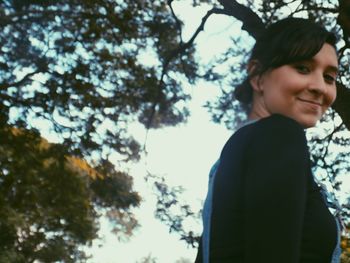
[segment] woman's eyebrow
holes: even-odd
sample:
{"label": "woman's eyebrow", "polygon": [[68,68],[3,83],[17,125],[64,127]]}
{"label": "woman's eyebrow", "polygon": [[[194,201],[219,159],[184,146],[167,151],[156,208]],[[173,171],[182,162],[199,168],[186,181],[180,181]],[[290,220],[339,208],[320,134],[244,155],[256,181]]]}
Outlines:
{"label": "woman's eyebrow", "polygon": [[[333,72],[337,74],[339,70],[337,66],[333,65],[333,63],[328,65],[327,64],[326,68],[328,71]],[[305,60],[305,62],[317,63],[317,59],[316,61],[315,58],[313,58]]]}
{"label": "woman's eyebrow", "polygon": [[338,67],[334,66],[328,66],[327,69],[332,72],[338,73],[338,69],[339,71]]}

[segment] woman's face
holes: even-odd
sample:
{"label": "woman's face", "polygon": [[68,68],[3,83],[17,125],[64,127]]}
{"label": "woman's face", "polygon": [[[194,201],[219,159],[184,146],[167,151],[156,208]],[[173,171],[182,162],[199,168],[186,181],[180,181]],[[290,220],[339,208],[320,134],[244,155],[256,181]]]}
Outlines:
{"label": "woman's face", "polygon": [[251,84],[254,90],[252,111],[250,115],[251,118],[262,118],[276,113],[284,115],[293,119],[300,123],[304,128],[313,127],[335,100],[336,96],[336,85],[335,81],[337,73],[338,64],[336,51],[332,46],[326,43],[316,55],[310,59],[291,64],[284,65],[266,72],[260,76],[256,76],[251,79]]}

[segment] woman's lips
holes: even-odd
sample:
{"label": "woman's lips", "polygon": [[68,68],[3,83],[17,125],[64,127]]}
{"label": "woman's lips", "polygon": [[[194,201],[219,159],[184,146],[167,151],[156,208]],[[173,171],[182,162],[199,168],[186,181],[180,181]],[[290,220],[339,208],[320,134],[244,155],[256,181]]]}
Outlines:
{"label": "woman's lips", "polygon": [[317,113],[319,113],[322,109],[322,104],[321,102],[312,100],[304,99],[299,98],[300,101],[305,105],[306,105],[306,108],[312,112]]}
{"label": "woman's lips", "polygon": [[316,106],[320,106],[321,108],[322,104],[322,103],[318,101],[309,100],[307,99],[303,99],[299,98],[299,101],[300,99],[303,103],[304,102],[316,105]]}

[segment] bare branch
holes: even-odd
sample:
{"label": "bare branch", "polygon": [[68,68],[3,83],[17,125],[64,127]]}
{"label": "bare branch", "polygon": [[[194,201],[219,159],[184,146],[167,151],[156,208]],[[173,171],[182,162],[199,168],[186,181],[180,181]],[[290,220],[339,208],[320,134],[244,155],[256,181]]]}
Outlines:
{"label": "bare branch", "polygon": [[12,83],[4,83],[0,84],[0,90],[4,90],[10,87],[19,87],[25,83],[27,81],[33,76],[37,74],[43,72],[39,70],[37,71],[36,71],[29,73],[26,75],[20,80],[16,82]]}
{"label": "bare branch", "polygon": [[212,8],[214,9],[209,10],[205,16],[202,19],[201,23],[189,41],[181,45],[172,51],[170,54],[165,60],[163,67],[163,72],[162,76],[167,70],[167,68],[172,59],[173,59],[177,56],[182,53],[188,48],[192,46],[199,33],[204,30],[204,26],[209,17],[213,14],[222,14],[229,15],[229,13],[224,9]]}
{"label": "bare branch", "polygon": [[172,4],[173,0],[168,0],[168,5],[170,8],[173,18],[175,19],[177,28],[178,28],[180,40],[182,44],[183,43],[182,36],[182,27],[181,22],[176,15],[174,10],[172,6]]}
{"label": "bare branch", "polygon": [[338,13],[339,10],[336,8],[331,8],[315,6],[311,7],[312,6],[308,6],[303,8],[298,9],[294,12],[292,13],[294,14],[305,11],[309,11],[311,10],[318,11],[322,11],[326,13]]}
{"label": "bare branch", "polygon": [[[187,49],[192,46],[199,33],[204,30],[204,26],[209,17],[213,14],[224,14],[229,15],[229,14],[226,10],[217,8],[212,8],[214,9],[209,10],[205,16],[202,19],[201,23],[189,41],[185,43],[180,43],[180,44],[177,48],[173,50],[165,60],[163,64],[161,77],[158,84],[159,90],[159,96],[160,96],[163,88],[164,80],[164,76],[166,75],[170,62],[185,51]],[[153,102],[151,113],[146,127],[147,131],[150,128],[153,121],[156,110],[157,102]]]}
{"label": "bare branch", "polygon": [[243,24],[242,29],[248,32],[252,37],[257,38],[260,32],[264,29],[265,25],[264,24],[258,15],[249,8],[243,5],[238,3],[237,1],[225,0],[219,0],[219,1],[224,7],[225,12],[226,10],[226,14],[230,15],[241,21]]}

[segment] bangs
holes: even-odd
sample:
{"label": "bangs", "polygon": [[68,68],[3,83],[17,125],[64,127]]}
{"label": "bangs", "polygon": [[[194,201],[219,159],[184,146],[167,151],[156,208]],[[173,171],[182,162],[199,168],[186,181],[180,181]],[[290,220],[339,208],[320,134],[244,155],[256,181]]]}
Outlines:
{"label": "bangs", "polygon": [[288,18],[268,27],[262,35],[258,38],[255,46],[252,52],[251,60],[256,60],[260,62],[260,73],[272,68],[276,68],[283,65],[310,59],[317,54],[325,43],[332,45],[335,49],[336,38],[334,34],[329,32],[319,25],[308,20],[295,18]]}
{"label": "bangs", "polygon": [[274,68],[287,64],[295,63],[296,62],[310,59],[316,55],[321,49],[324,44],[327,43],[335,47],[335,43],[333,34],[325,33],[327,34],[302,34],[298,33],[294,35],[293,34],[286,37],[285,41],[281,41],[282,45],[275,46],[275,51],[273,51],[276,55],[271,61],[269,67]]}

